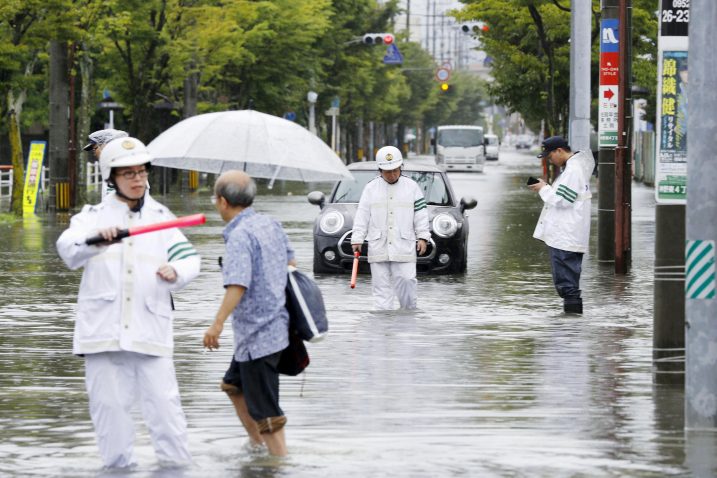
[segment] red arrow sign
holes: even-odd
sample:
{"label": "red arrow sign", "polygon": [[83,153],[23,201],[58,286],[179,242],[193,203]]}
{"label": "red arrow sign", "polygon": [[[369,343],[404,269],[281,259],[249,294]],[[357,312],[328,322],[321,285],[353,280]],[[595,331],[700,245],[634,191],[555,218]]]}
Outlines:
{"label": "red arrow sign", "polygon": [[605,90],[603,95],[609,102],[614,95],[614,91],[613,93],[612,89],[608,89],[606,90]]}

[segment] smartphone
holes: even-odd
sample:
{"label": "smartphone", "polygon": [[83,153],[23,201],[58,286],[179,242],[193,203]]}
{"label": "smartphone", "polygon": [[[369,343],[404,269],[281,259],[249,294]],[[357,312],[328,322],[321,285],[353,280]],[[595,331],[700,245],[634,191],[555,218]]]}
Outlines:
{"label": "smartphone", "polygon": [[532,177],[529,177],[527,181],[527,185],[532,185],[537,183],[540,181],[536,178],[531,176]]}

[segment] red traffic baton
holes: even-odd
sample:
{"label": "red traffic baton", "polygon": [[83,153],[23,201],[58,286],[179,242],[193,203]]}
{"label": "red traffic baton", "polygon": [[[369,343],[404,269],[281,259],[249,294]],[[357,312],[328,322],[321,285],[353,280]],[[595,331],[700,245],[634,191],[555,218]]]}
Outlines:
{"label": "red traffic baton", "polygon": [[350,286],[353,290],[354,287],[355,289],[357,277],[358,272],[359,262],[360,251],[355,251],[354,256]]}
{"label": "red traffic baton", "polygon": [[[195,214],[188,216],[180,217],[173,220],[146,225],[133,227],[119,230],[115,240],[120,240],[127,237],[173,228],[188,227],[203,224],[207,221],[204,214]],[[85,243],[88,245],[98,244],[106,241],[100,234],[86,239]]]}

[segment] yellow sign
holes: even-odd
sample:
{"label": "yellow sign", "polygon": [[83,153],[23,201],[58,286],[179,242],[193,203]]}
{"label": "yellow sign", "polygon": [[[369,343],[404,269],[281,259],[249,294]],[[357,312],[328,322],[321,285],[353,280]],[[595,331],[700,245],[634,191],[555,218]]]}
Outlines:
{"label": "yellow sign", "polygon": [[47,143],[43,141],[32,141],[30,145],[30,149],[28,157],[23,194],[23,212],[25,215],[34,214],[36,205],[38,191],[41,185],[43,162]]}

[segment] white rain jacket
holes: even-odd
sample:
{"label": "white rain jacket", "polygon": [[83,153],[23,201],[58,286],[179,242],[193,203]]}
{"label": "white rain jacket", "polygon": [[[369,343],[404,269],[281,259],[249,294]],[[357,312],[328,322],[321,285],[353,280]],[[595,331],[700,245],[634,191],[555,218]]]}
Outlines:
{"label": "white rain jacket", "polygon": [[588,249],[591,216],[591,202],[590,179],[594,166],[594,159],[590,151],[583,152],[579,151],[568,159],[564,170],[552,185],[548,185],[539,190],[539,195],[545,203],[533,235],[534,238],[544,241],[548,246],[562,250],[581,253],[586,253]]}
{"label": "white rain jacket", "polygon": [[[199,274],[200,259],[195,249],[178,229],[169,229],[130,237],[109,246],[85,245],[85,239],[95,235],[99,229],[115,226],[125,228],[171,220],[176,217],[164,206],[146,194],[144,204],[140,212],[131,212],[127,205],[112,193],[96,206],[86,205],[81,212],[72,217],[70,227],[57,239],[57,248],[61,258],[73,270],[85,266],[79,292],[72,353],[83,354],[124,350],[156,356],[171,356],[173,349],[172,317],[170,291],[179,290]],[[175,269],[178,277],[173,284],[159,278],[156,273],[159,267],[167,263]]]}
{"label": "white rain jacket", "polygon": [[428,220],[428,213],[425,200],[418,183],[407,177],[401,175],[395,184],[388,184],[382,177],[378,177],[366,185],[360,199],[354,221],[351,244],[362,244],[365,239],[368,243],[368,263],[388,261],[403,262],[416,262],[416,238],[428,241],[431,237]]}

